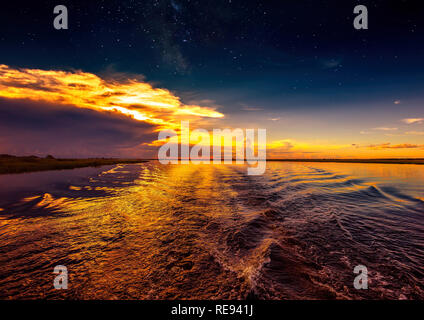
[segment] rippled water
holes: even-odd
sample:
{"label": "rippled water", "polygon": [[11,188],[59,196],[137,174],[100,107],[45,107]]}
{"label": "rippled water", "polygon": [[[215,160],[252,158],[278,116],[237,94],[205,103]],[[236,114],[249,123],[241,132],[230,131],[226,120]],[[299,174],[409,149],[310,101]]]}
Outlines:
{"label": "rippled water", "polygon": [[[424,299],[424,166],[404,165],[269,162],[264,176],[248,176],[246,166],[208,165],[161,165],[155,162],[134,165],[125,165],[0,176],[0,298],[155,299],[216,299],[220,298],[297,299],[359,299]],[[53,267],[64,264],[69,270],[69,290],[53,289]],[[367,266],[369,273],[369,290],[353,289],[353,268],[360,264]]]}

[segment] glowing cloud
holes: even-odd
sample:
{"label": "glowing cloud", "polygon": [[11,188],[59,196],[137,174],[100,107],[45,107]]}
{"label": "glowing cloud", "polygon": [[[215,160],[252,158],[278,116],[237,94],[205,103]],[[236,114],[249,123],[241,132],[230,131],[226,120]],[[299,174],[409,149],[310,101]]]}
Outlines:
{"label": "glowing cloud", "polygon": [[406,135],[424,135],[424,131],[408,131],[410,132],[405,132]]}
{"label": "glowing cloud", "polygon": [[308,159],[309,158],[318,158],[337,157],[337,154],[341,153],[346,150],[351,150],[354,146],[351,144],[336,145],[332,144],[316,143],[312,143],[296,141],[291,139],[285,139],[281,140],[273,141],[267,144],[267,149],[269,158],[305,158],[306,155]]}
{"label": "glowing cloud", "polygon": [[373,128],[373,130],[386,131],[393,131],[398,130],[398,128],[382,127],[376,127],[378,128]]}
{"label": "glowing cloud", "polygon": [[115,112],[126,115],[136,120],[146,122],[157,126],[158,130],[166,128],[177,128],[181,118],[193,120],[200,118],[221,118],[225,116],[214,108],[195,105],[186,105],[176,96],[168,90],[153,87],[149,84],[133,77],[125,80],[105,80],[94,74],[80,71],[69,72],[63,71],[32,69],[15,69],[5,65],[0,65],[0,97],[16,99],[27,99],[62,104],[73,105],[80,108],[86,108],[106,112]]}
{"label": "glowing cloud", "polygon": [[405,149],[420,148],[424,148],[424,145],[412,144],[408,144],[408,143],[393,145],[390,143],[381,143],[383,144],[369,145],[368,148],[373,149]]}
{"label": "glowing cloud", "polygon": [[408,118],[401,120],[405,123],[410,124],[420,123],[424,121],[424,118]]}

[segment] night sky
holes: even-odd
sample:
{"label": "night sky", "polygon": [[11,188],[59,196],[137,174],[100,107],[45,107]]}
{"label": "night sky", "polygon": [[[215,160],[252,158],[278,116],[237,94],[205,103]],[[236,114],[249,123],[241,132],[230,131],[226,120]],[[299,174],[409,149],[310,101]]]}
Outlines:
{"label": "night sky", "polygon": [[[199,105],[219,111],[223,117],[208,124],[215,127],[267,128],[268,142],[275,157],[424,157],[424,4],[419,1],[286,1],[190,0],[134,1],[100,1],[40,1],[3,3],[0,15],[0,63],[14,69],[30,69],[80,71],[97,75],[104,79],[120,77],[139,78],[157,88],[166,88],[187,105]],[[113,155],[120,150],[121,155],[152,156],[138,144],[155,141],[154,125],[134,123],[124,118],[118,126],[116,117],[89,110],[75,110],[68,106],[55,111],[28,97],[18,101],[4,95],[0,102],[0,131],[3,135],[0,146],[1,153],[55,153],[59,156]],[[61,143],[51,137],[51,132],[58,129],[54,119],[71,128],[78,121],[78,131],[89,139],[68,133],[64,134],[70,147],[66,150],[60,148]],[[53,7],[59,4],[66,5],[69,11],[69,30],[53,29]],[[355,30],[353,8],[358,4],[367,5],[369,17],[369,30]],[[79,128],[86,117],[98,120],[99,133]],[[99,147],[106,138],[112,145],[107,153],[103,147],[93,149],[87,140]],[[40,137],[29,144],[25,140],[35,132],[40,132]]]}

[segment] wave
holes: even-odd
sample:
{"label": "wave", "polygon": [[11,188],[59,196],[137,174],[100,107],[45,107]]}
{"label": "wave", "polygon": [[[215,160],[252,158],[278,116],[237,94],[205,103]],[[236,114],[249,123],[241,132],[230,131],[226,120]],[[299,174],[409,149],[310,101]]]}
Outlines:
{"label": "wave", "polygon": [[[422,183],[389,178],[368,164],[310,164],[270,163],[264,176],[247,176],[245,166],[206,165],[166,166],[150,162],[137,165],[123,165],[57,174],[51,177],[45,172],[26,176],[31,183],[26,189],[15,181],[8,181],[10,191],[2,191],[0,218],[0,298],[10,298],[148,299],[424,299],[424,235]],[[72,288],[63,293],[53,289],[45,280],[57,264],[65,264],[73,271]],[[369,273],[369,290],[358,291],[353,286],[353,268],[360,264],[367,266]],[[393,172],[392,177],[397,176],[398,165],[391,165]]]}

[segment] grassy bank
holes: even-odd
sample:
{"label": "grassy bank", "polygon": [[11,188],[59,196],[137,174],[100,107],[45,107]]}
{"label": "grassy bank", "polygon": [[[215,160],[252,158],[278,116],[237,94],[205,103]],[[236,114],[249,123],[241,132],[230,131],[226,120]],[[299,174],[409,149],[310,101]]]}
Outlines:
{"label": "grassy bank", "polygon": [[34,156],[20,157],[8,155],[0,155],[0,174],[20,173],[27,172],[51,170],[71,169],[85,167],[95,167],[105,165],[109,165],[121,163],[138,163],[145,162],[145,160],[133,159],[96,158],[86,159],[57,159],[50,156],[43,158]]}

